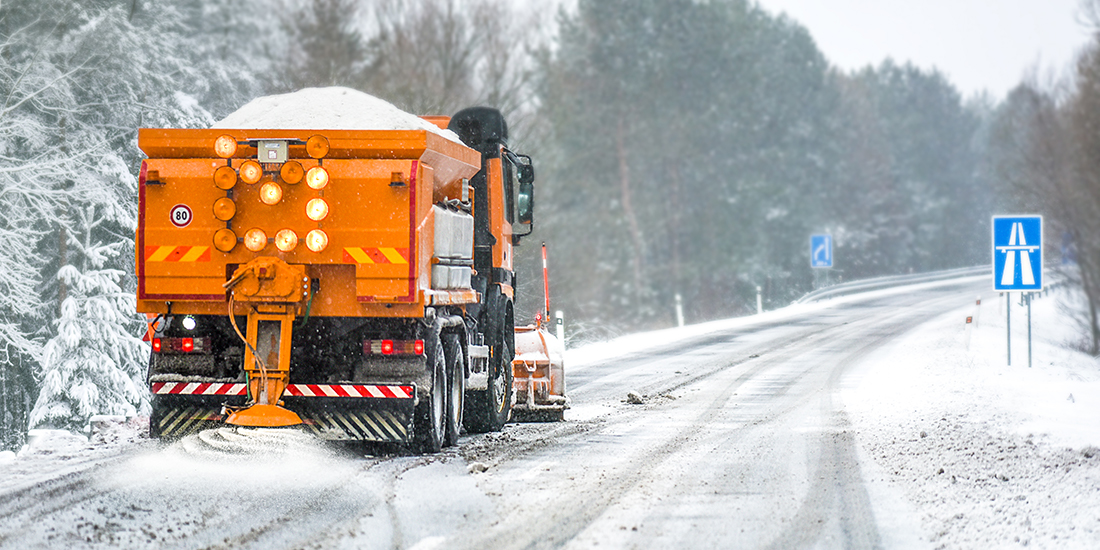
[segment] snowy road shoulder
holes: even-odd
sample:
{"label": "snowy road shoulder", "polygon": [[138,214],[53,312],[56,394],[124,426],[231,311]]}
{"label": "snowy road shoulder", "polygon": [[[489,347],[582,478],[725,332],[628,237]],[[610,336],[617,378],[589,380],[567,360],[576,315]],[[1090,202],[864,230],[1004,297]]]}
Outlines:
{"label": "snowy road shoulder", "polygon": [[[1004,303],[988,292],[979,306],[970,305],[920,326],[893,345],[878,351],[851,371],[841,395],[866,456],[890,487],[903,493],[918,510],[926,536],[935,547],[987,548],[1020,546],[1092,548],[1100,538],[1100,451],[1100,424],[1100,361],[1065,346],[1073,333],[1059,302],[1065,295],[1036,301],[1033,307],[1034,367],[1027,367],[1026,320],[1023,307],[1013,305],[1013,366],[1007,366]],[[966,327],[966,316],[974,317],[978,324]]]}

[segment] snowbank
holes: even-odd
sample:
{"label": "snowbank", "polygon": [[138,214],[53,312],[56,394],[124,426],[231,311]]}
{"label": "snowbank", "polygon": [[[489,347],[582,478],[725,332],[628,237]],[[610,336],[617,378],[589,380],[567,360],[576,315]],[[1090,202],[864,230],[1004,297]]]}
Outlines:
{"label": "snowbank", "polygon": [[390,103],[360,91],[342,87],[308,88],[291,93],[261,97],[251,101],[213,126],[224,129],[317,129],[340,130],[427,130],[453,141],[461,143],[457,135],[449,130],[444,130],[419,117],[401,110]]}
{"label": "snowbank", "polygon": [[[1026,311],[1013,296],[1012,315],[1012,365],[1007,365],[1005,300],[988,291],[979,305],[971,305],[921,325],[894,344],[871,355],[847,376],[841,396],[867,460],[875,462],[879,468],[863,468],[873,486],[878,481],[901,490],[918,510],[926,534],[937,548],[998,548],[1024,546],[1047,548],[1097,548],[1100,543],[1100,462],[1100,360],[1069,348],[1080,332],[1064,312],[1078,298],[1062,292],[1033,302],[1033,365],[1028,368]],[[966,316],[976,321],[967,326]]]}

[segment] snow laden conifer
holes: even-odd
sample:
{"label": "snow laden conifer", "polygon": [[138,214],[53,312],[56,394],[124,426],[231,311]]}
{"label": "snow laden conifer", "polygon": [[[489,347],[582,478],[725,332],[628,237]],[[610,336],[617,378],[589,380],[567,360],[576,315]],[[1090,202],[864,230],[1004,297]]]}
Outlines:
{"label": "snow laden conifer", "polygon": [[81,431],[91,416],[99,414],[122,415],[148,414],[149,398],[143,382],[143,365],[148,353],[148,346],[132,334],[140,333],[140,322],[133,314],[135,307],[133,293],[124,291],[121,285],[125,272],[106,266],[133,244],[118,240],[105,244],[93,238],[96,229],[110,220],[109,207],[92,205],[77,209],[75,214],[83,241],[73,238],[70,244],[79,250],[83,259],[83,270],[68,264],[59,270],[58,277],[70,291],[62,303],[60,317],[56,322],[57,334],[47,342],[43,351],[41,389],[30,419],[31,426]]}

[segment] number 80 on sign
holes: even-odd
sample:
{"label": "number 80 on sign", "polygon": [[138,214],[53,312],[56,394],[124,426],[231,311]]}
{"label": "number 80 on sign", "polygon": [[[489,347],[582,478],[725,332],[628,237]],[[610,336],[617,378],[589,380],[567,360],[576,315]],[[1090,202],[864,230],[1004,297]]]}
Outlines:
{"label": "number 80 on sign", "polygon": [[170,219],[173,225],[178,228],[183,228],[189,225],[193,218],[192,210],[187,205],[180,204],[173,206],[170,212]]}

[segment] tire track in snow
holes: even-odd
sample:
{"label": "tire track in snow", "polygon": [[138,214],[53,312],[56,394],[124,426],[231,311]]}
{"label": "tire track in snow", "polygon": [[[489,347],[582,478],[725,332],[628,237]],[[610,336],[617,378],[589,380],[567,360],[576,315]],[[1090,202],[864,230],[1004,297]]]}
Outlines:
{"label": "tire track in snow", "polygon": [[[831,399],[832,388],[850,362],[905,331],[914,320],[941,303],[957,300],[956,296],[948,296],[916,311],[906,310],[894,312],[887,317],[830,326],[764,344],[766,354],[729,382],[692,424],[670,439],[630,461],[634,467],[601,476],[597,494],[578,502],[570,496],[538,505],[541,510],[571,510],[567,513],[553,512],[538,525],[531,525],[531,516],[516,520],[523,528],[498,528],[496,533],[476,537],[467,546],[466,541],[455,542],[460,546],[479,547],[547,548],[560,546],[572,540],[634,487],[644,484],[663,470],[659,465],[674,458],[678,454],[690,454],[692,445],[708,445],[697,437],[726,407],[738,388],[767,370],[782,365],[797,356],[816,351],[815,344],[804,342],[810,334],[836,341],[866,342],[867,327],[889,324],[889,330],[838,362],[831,372],[824,390],[826,409],[833,415]],[[818,472],[826,472],[825,465],[832,466],[832,473],[843,472],[844,486],[859,489],[854,493],[845,489],[839,516],[847,518],[843,527],[854,547],[876,547],[878,539],[868,499],[862,485],[851,435],[836,437],[831,434],[821,433]],[[798,396],[754,419],[753,425],[729,433],[725,443],[731,443],[795,410],[820,393],[813,391]],[[726,362],[693,376],[688,380],[673,380],[663,386],[665,392],[689,386],[746,364],[747,359]],[[833,509],[821,507],[835,495],[828,485],[818,484],[806,498],[814,503],[803,515],[818,518]],[[772,404],[805,378],[814,368],[810,367],[793,373],[770,393]],[[584,445],[570,438],[559,442],[561,446]],[[504,526],[512,524],[506,516],[500,523]],[[805,526],[799,517],[798,524]]]}

